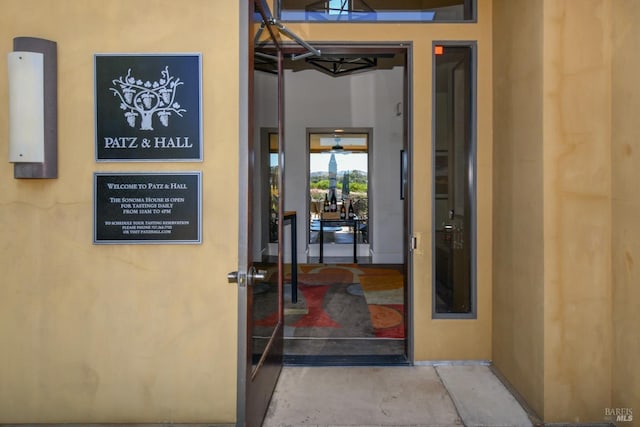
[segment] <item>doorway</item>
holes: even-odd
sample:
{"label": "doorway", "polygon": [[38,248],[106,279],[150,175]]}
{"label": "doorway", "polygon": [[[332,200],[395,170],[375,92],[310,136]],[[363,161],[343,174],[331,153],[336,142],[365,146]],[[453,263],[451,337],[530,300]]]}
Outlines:
{"label": "doorway", "polygon": [[[284,48],[284,126],[286,175],[282,190],[286,194],[284,210],[297,215],[297,267],[291,264],[290,230],[285,228],[284,267],[284,362],[293,365],[339,365],[408,364],[411,359],[409,321],[410,315],[409,245],[410,223],[408,168],[411,150],[409,135],[407,62],[410,50],[405,46],[313,45],[323,53],[322,57],[303,61],[291,59],[302,52],[295,48]],[[366,166],[352,166],[358,156]],[[297,284],[292,284],[293,268],[297,274]]]}
{"label": "doorway", "polygon": [[[459,115],[456,109],[447,109],[453,119],[463,119],[471,124],[460,135],[470,143],[466,146],[455,144],[433,150],[436,139],[433,120],[437,81],[431,89],[424,79],[416,79],[416,88],[422,97],[412,97],[413,46],[409,43],[391,44],[317,44],[317,53],[285,29],[280,29],[282,37],[277,40],[278,48],[266,47],[255,54],[265,61],[259,65],[261,72],[278,76],[277,81],[283,80],[282,102],[277,102],[285,111],[278,123],[259,125],[278,129],[278,174],[274,176],[284,184],[277,188],[278,211],[270,216],[278,222],[265,224],[264,230],[278,230],[277,244],[279,301],[278,316],[271,318],[278,334],[282,331],[283,362],[292,363],[284,341],[306,342],[301,347],[314,353],[299,356],[298,362],[308,364],[374,364],[370,350],[360,355],[347,351],[340,360],[337,353],[329,353],[327,359],[313,346],[327,348],[327,336],[307,337],[291,334],[302,331],[305,325],[291,325],[283,312],[308,321],[311,314],[324,321],[325,331],[338,332],[341,321],[324,307],[300,307],[293,296],[308,298],[301,290],[304,280],[311,289],[313,280],[332,274],[336,282],[349,286],[355,284],[353,269],[363,270],[373,265],[398,264],[402,273],[401,289],[405,338],[400,338],[403,349],[399,357],[403,362],[421,360],[488,359],[491,353],[490,326],[490,254],[490,226],[484,237],[476,239],[474,231],[486,229],[488,215],[483,215],[482,227],[476,227],[475,201],[476,173],[484,187],[484,194],[489,194],[490,172],[486,166],[476,171],[476,154],[465,163],[458,150],[475,153],[476,138],[475,101],[477,58],[474,42],[436,43],[432,55],[440,55],[444,44],[445,60],[448,45],[464,44],[472,46],[470,59],[454,64],[446,61],[447,78],[457,94],[465,96],[449,98],[446,105],[461,106],[458,99],[466,99],[472,108]],[[357,263],[334,251],[319,263],[308,240],[311,225],[307,215],[310,208],[308,174],[308,131],[315,128],[371,128],[372,171],[389,171],[389,179],[372,178],[368,184],[374,192],[369,209],[370,228],[367,237],[372,246],[366,254],[357,253]],[[457,243],[450,248],[455,258],[470,260],[459,246],[467,244],[471,255],[467,276],[471,278],[468,292],[444,280],[444,287],[436,280],[444,278],[436,265],[446,265],[449,276],[448,262],[436,262],[434,240],[436,225],[444,225],[443,245]],[[445,233],[459,229],[455,224],[435,222],[434,194],[454,204],[454,216],[471,235],[460,240]],[[400,89],[387,98],[386,108],[380,110],[376,97],[388,87],[377,79],[378,73],[393,72],[400,74]],[[401,230],[394,239],[389,238],[392,220],[379,193],[399,199]],[[428,76],[425,65],[436,64],[436,58],[426,59],[424,50],[416,50],[416,71]],[[322,290],[318,279],[311,298],[324,303],[332,294],[329,289]],[[477,164],[487,165],[488,118],[485,112],[483,119],[484,161]],[[463,182],[450,174],[466,170],[469,184],[463,192],[456,191]],[[490,86],[480,96],[485,106],[490,106]],[[413,106],[421,126],[413,126],[409,105]],[[252,100],[257,117],[261,117],[257,109],[268,96]],[[309,82],[307,72],[325,78],[321,83]],[[253,292],[258,300],[265,287],[261,286]],[[434,171],[444,160],[447,151],[447,167]],[[459,196],[471,195],[462,207]],[[399,147],[387,144],[388,140],[400,141]],[[256,319],[249,319],[250,327],[239,326],[241,331],[250,328]],[[384,67],[395,60],[402,63],[398,66]],[[393,128],[393,133],[385,135],[381,131]],[[483,258],[476,268],[476,254]],[[391,364],[390,360],[378,359],[381,364]],[[263,233],[263,241],[267,241],[271,233]],[[440,180],[446,176],[447,191]],[[320,105],[324,106],[322,115],[317,114]],[[294,268],[293,253],[299,259]],[[252,163],[256,158],[248,156],[247,161]],[[475,279],[478,269],[483,277]],[[427,40],[433,35],[426,29]],[[474,249],[478,241],[482,250]],[[444,159],[435,165],[436,157]],[[263,206],[270,205],[268,196]],[[239,376],[239,388],[244,385]],[[447,294],[447,287],[455,289]],[[472,209],[467,217],[467,206]]]}

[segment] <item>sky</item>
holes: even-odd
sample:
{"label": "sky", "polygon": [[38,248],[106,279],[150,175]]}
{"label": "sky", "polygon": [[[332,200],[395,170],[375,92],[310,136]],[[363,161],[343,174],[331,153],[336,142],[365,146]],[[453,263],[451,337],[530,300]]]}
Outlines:
{"label": "sky", "polygon": [[[338,172],[357,170],[367,172],[368,168],[368,163],[367,154],[361,153],[352,153],[348,154],[336,154],[336,159]],[[314,172],[323,171],[328,172],[330,156],[330,153],[316,153],[310,156],[310,172]],[[271,164],[273,165],[277,160],[277,154],[271,154]]]}
{"label": "sky", "polygon": [[[338,171],[349,171],[354,170],[367,171],[368,165],[367,154],[361,153],[353,153],[349,154],[337,154],[335,155]],[[328,167],[331,154],[329,153],[317,153],[310,156],[310,172],[324,171],[328,172]]]}

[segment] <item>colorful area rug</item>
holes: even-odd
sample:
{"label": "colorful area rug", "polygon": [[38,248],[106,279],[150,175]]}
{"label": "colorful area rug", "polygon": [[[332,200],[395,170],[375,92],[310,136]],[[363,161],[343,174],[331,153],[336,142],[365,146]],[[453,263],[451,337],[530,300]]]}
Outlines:
{"label": "colorful area rug", "polygon": [[[367,338],[376,337],[401,339],[405,337],[404,282],[402,271],[398,268],[367,266],[350,264],[346,265],[299,265],[298,270],[298,303],[291,303],[290,286],[285,287],[285,336],[324,338],[339,337]],[[263,316],[256,312],[257,326],[262,327],[274,325],[273,305]],[[261,300],[259,295],[254,301],[259,305]],[[290,283],[290,272],[286,276],[286,282]]]}

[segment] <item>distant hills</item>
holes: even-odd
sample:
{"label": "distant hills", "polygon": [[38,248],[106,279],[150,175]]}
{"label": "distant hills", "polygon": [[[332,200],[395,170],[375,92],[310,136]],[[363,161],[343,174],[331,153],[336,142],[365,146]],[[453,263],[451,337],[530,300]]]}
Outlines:
{"label": "distant hills", "polygon": [[[349,173],[352,178],[359,175],[362,176],[367,176],[367,172],[358,170],[354,170],[342,171],[339,170],[337,173],[337,179],[342,179],[345,173]],[[328,179],[329,175],[328,171],[317,171],[309,173],[311,178],[320,179],[324,179],[322,178]]]}

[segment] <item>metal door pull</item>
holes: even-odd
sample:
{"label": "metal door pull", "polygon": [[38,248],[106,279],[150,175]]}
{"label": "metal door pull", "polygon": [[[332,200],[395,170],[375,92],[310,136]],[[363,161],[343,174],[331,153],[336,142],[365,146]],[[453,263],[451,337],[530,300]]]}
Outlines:
{"label": "metal door pull", "polygon": [[[267,270],[256,270],[252,266],[247,274],[248,278],[253,279],[249,282],[252,284],[254,280],[262,281],[266,279],[267,274]],[[238,271],[232,271],[227,274],[228,283],[239,283],[239,275]]]}

